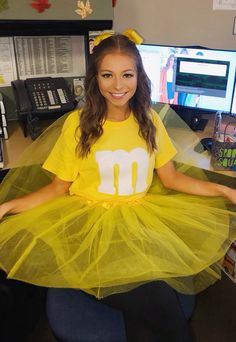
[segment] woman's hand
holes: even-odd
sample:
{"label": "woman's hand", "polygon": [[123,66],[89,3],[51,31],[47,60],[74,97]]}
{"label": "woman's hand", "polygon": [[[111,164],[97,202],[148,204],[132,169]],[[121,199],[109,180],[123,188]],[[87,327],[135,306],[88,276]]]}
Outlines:
{"label": "woman's hand", "polygon": [[232,202],[234,204],[236,204],[236,190],[228,187],[225,187],[224,196],[226,198]]}
{"label": "woman's hand", "polygon": [[55,176],[51,183],[43,187],[36,191],[16,199],[14,199],[8,202],[3,203],[0,207],[0,219],[8,213],[19,213],[35,207],[45,202],[58,197],[68,192],[71,182],[62,180]]}
{"label": "woman's hand", "polygon": [[1,220],[3,216],[7,214],[11,209],[11,207],[10,202],[7,202],[0,205],[0,220]]}

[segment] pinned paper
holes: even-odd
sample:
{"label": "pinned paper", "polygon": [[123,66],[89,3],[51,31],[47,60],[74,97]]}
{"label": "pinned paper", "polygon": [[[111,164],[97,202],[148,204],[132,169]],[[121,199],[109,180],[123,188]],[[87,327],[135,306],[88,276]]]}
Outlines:
{"label": "pinned paper", "polygon": [[5,84],[5,81],[3,75],[0,75],[0,84]]}
{"label": "pinned paper", "polygon": [[41,13],[45,11],[45,10],[50,8],[51,7],[51,3],[50,5],[49,0],[36,0],[34,1],[30,4],[32,8],[33,8],[39,12],[37,13]]}
{"label": "pinned paper", "polygon": [[9,8],[8,1],[9,0],[0,0],[0,12],[1,12],[8,9]]}
{"label": "pinned paper", "polygon": [[236,0],[213,0],[213,10],[236,10]]}
{"label": "pinned paper", "polygon": [[79,15],[80,15],[82,19],[83,19],[90,15],[93,11],[93,9],[91,7],[90,1],[88,0],[84,3],[84,1],[80,0],[81,1],[77,1],[77,6],[78,8],[74,11]]}

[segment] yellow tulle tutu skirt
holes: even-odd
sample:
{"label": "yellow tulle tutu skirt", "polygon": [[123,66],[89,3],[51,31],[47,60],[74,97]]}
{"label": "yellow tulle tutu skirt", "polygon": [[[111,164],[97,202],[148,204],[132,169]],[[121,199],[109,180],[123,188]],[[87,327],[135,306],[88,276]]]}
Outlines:
{"label": "yellow tulle tutu skirt", "polygon": [[[99,298],[115,293],[126,291],[147,282],[155,280],[163,280],[179,291],[185,293],[198,293],[220,278],[221,261],[231,243],[235,238],[235,223],[236,215],[231,204],[219,197],[205,197],[189,195],[166,190],[155,175],[153,184],[146,196],[140,199],[118,202],[100,203],[86,200],[77,196],[66,195],[19,214],[6,216],[0,224],[0,268],[7,272],[8,277],[42,286],[53,287],[79,288]],[[21,162],[24,166],[19,165],[7,175],[1,187],[1,202],[22,195],[50,182],[52,175],[33,162],[34,156],[28,164],[29,151],[27,151]],[[48,136],[54,137],[50,140],[52,145],[59,133],[49,134],[50,130],[56,132],[56,127],[60,127],[64,119],[61,119],[30,147],[35,153],[45,141],[49,149]],[[178,166],[182,171],[201,179],[206,179],[206,174],[201,170],[179,165]],[[40,152],[43,160],[48,152],[42,148]]]}

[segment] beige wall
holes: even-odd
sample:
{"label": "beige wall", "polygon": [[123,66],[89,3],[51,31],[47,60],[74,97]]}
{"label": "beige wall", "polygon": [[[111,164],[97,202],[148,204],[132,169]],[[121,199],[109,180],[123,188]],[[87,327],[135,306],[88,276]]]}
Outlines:
{"label": "beige wall", "polygon": [[143,37],[146,43],[151,43],[167,45],[199,45],[212,48],[219,48],[236,50],[236,35],[232,35],[234,18],[236,15],[236,11],[212,11],[213,0],[118,0],[114,12],[114,29],[119,32],[131,27],[137,30]]}

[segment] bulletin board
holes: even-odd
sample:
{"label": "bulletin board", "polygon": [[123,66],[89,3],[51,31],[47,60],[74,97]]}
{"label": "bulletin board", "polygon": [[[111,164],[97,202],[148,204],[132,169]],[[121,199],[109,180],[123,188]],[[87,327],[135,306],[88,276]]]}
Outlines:
{"label": "bulletin board", "polygon": [[0,20],[113,20],[113,15],[112,0],[82,0],[80,1],[70,0],[9,0],[4,0],[0,2]]}

